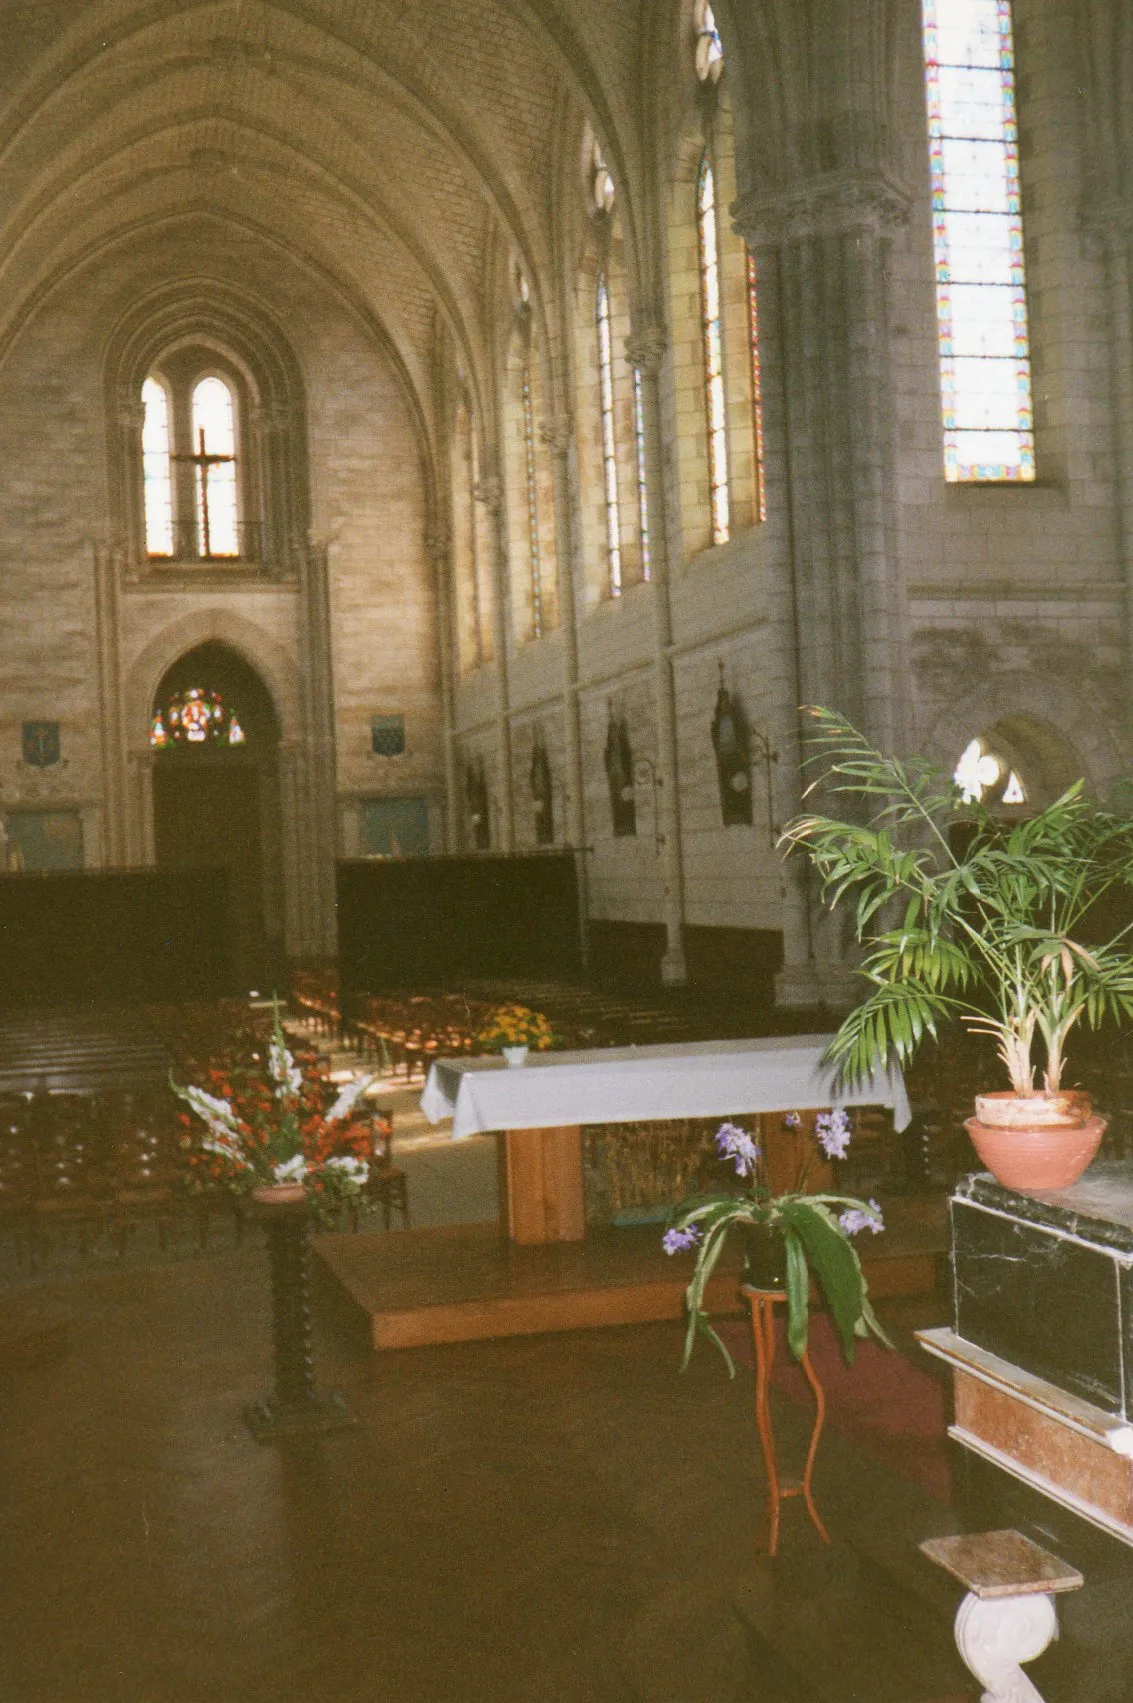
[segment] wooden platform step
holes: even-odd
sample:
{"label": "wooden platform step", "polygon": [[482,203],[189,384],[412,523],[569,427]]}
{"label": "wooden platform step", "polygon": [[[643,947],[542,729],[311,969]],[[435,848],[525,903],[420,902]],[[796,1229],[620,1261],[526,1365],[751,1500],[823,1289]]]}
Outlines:
{"label": "wooden platform step", "polygon": [[[520,1247],[505,1240],[496,1222],[429,1229],[320,1237],[315,1244],[315,1265],[325,1299],[355,1337],[377,1350],[682,1318],[690,1261],[663,1255],[658,1226],[593,1229],[584,1242]],[[894,1225],[874,1247],[862,1249],[871,1292],[877,1297],[931,1292],[945,1239],[943,1215],[931,1202],[920,1215],[910,1212],[904,1237]],[[739,1250],[727,1250],[707,1293],[708,1309],[723,1313],[736,1310]]]}

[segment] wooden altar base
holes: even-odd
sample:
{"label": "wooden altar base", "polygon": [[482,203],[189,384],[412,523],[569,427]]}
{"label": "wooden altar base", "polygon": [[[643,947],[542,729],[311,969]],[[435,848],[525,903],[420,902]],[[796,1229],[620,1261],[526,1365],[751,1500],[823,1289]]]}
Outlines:
{"label": "wooden altar base", "polygon": [[[691,1262],[686,1256],[667,1257],[660,1249],[661,1225],[593,1229],[582,1242],[520,1246],[506,1240],[495,1221],[431,1229],[322,1236],[312,1244],[316,1296],[356,1339],[372,1349],[399,1348],[681,1318]],[[860,1249],[873,1297],[931,1293],[948,1240],[943,1201],[906,1199],[884,1203],[889,1228],[873,1247]],[[707,1305],[712,1312],[738,1311],[739,1252],[727,1249],[708,1288]]]}

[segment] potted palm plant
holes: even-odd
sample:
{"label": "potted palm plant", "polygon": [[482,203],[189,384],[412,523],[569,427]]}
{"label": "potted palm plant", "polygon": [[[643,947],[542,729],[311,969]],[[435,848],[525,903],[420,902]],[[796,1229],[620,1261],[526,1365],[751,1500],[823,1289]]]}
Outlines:
{"label": "potted palm plant", "polygon": [[883,756],[841,714],[812,709],[814,756],[824,767],[816,787],[853,800],[854,820],[805,813],[786,826],[783,842],[806,849],[829,906],[850,905],[868,993],[840,1026],[827,1055],[853,1081],[883,1062],[907,1063],[942,1019],[954,1017],[994,1039],[1011,1089],[977,1096],[975,1116],[966,1125],[980,1157],[1000,1182],[1012,1188],[1050,1190],[1069,1186],[1089,1166],[1104,1133],[1105,1120],[1093,1114],[1088,1095],[1064,1085],[1067,1038],[1076,1026],[1133,1018],[1133,919],[1100,929],[1100,900],[1133,887],[1133,818],[1090,801],[1081,780],[1026,820],[1004,821],[970,799],[928,763]]}

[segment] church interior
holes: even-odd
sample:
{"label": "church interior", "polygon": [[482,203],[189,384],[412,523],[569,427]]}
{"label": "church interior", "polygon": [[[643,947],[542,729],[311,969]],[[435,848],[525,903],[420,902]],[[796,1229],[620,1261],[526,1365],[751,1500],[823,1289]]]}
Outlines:
{"label": "church interior", "polygon": [[[0,1326],[8,1495],[0,1697],[15,1703],[370,1703],[652,1703],[961,1703],[974,1697],[1124,1703],[1133,1695],[1133,1286],[1133,1053],[1126,1019],[1070,1049],[1106,1121],[1087,1182],[1037,1194],[986,1178],[964,1129],[995,1052],[957,1026],[844,1103],[794,1087],[863,990],[853,926],[782,832],[810,806],[815,705],[839,713],[880,753],[925,762],[1009,836],[1081,783],[1083,798],[1129,813],[1133,767],[1133,3],[1122,0],[24,0],[0,7]],[[735,1375],[702,1343],[680,1374],[689,1263],[660,1251],[678,1203],[754,1140],[770,1191],[793,1190],[802,1127],[823,1144],[813,1184],[856,1204],[855,1248],[884,1332],[847,1366],[812,1259],[809,1359],[730,1253],[705,1290]],[[318,1135],[255,1190],[232,1111],[247,1058]],[[993,1262],[1061,1274],[1049,1304]],[[849,1150],[829,1144],[815,1115],[845,1117]],[[532,1048],[522,1072],[491,1058],[509,1040]],[[778,1532],[777,1446],[793,1477]]]}

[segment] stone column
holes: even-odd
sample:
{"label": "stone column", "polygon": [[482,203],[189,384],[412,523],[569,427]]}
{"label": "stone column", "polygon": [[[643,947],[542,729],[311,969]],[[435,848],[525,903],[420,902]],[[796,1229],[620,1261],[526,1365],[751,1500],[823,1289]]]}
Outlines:
{"label": "stone column", "polygon": [[320,958],[333,956],[337,948],[335,866],[337,846],[337,780],[329,585],[329,553],[326,544],[313,544],[306,554],[300,600],[300,660],[303,749],[295,770],[298,783],[296,827],[300,836],[299,888],[302,910],[300,955]]}
{"label": "stone column", "polygon": [[[886,276],[892,231],[908,216],[908,198],[884,173],[837,170],[807,179],[776,195],[744,195],[733,209],[736,229],[754,253],[758,284],[769,511],[780,531],[770,580],[781,647],[779,672],[796,705],[819,704],[839,708],[885,751],[901,750],[905,728],[900,662],[904,649],[903,593],[896,556],[892,488],[892,392],[886,349]],[[786,961],[776,989],[782,1004],[841,1003],[854,997],[842,929],[820,910],[807,871],[792,860],[784,931]],[[797,762],[807,726],[792,719],[789,705],[779,736],[783,817],[797,812],[804,783]]]}
{"label": "stone column", "polygon": [[649,525],[658,760],[658,787],[663,863],[666,951],[661,965],[663,981],[670,984],[684,983],[687,974],[684,947],[684,891],[680,815],[679,777],[667,515],[659,377],[667,345],[665,330],[657,324],[643,327],[626,341],[626,356],[641,378],[646,496]]}
{"label": "stone column", "polygon": [[241,548],[243,554],[260,563],[275,577],[281,577],[294,568],[294,541],[289,496],[293,489],[289,442],[293,421],[289,409],[260,405],[250,411],[250,427],[256,449],[252,462],[252,478],[245,480],[245,499],[252,512],[244,512],[243,520],[247,533]]}
{"label": "stone column", "polygon": [[151,867],[156,861],[154,818],[153,779],[154,759],[152,749],[136,748],[129,751],[126,783],[129,794],[124,851],[124,862],[133,867]]}
{"label": "stone column", "polygon": [[111,463],[111,479],[120,488],[112,494],[111,510],[121,516],[123,553],[129,577],[137,577],[139,564],[144,564],[146,553],[146,538],[143,487],[143,441],[144,409],[140,395],[122,387],[116,398],[116,424],[118,435],[118,452]]}
{"label": "stone column", "polygon": [[1128,707],[1133,690],[1133,323],[1133,205],[1112,204],[1091,208],[1086,228],[1092,249],[1101,256],[1105,270],[1110,348],[1110,375],[1118,553],[1123,590],[1123,635],[1126,676],[1124,697]]}
{"label": "stone column", "polygon": [[566,833],[568,844],[575,851],[584,962],[586,958],[588,907],[588,869],[586,839],[584,770],[579,679],[579,613],[576,582],[570,454],[573,441],[572,423],[565,415],[540,422],[540,436],[551,452],[553,468],[557,588],[563,664],[563,717],[565,752]]}
{"label": "stone column", "polygon": [[427,552],[433,571],[436,596],[438,644],[438,665],[440,682],[442,755],[445,792],[445,850],[453,854],[459,849],[460,791],[457,771],[453,683],[454,661],[452,594],[451,536],[446,526],[438,523],[429,531],[426,541]]}
{"label": "stone column", "polygon": [[497,697],[496,730],[498,781],[498,819],[500,827],[500,850],[510,854],[515,848],[514,802],[510,728],[510,696],[509,663],[510,626],[509,569],[502,481],[495,474],[479,480],[474,493],[476,500],[483,503],[492,517],[495,548],[493,562],[493,619]]}
{"label": "stone column", "polygon": [[111,866],[127,864],[127,761],[122,696],[120,645],[119,562],[115,552],[96,544],[93,549],[94,600],[102,780],[102,864]]}

